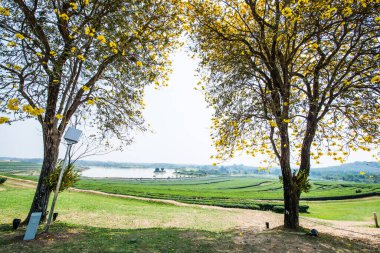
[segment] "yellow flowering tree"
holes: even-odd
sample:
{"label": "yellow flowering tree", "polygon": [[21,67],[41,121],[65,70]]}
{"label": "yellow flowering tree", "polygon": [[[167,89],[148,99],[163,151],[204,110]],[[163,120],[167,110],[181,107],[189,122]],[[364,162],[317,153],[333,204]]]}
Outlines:
{"label": "yellow flowering tree", "polygon": [[308,178],[312,159],[318,162],[323,155],[328,155],[339,161],[343,162],[350,152],[360,149],[368,151],[373,147],[379,145],[380,107],[380,63],[379,59],[380,49],[380,0],[345,1],[331,0],[327,1],[305,0],[292,1],[246,0],[229,0],[209,1],[189,0],[187,4],[188,32],[194,43],[192,50],[201,58],[200,68],[205,85],[201,88],[205,90],[207,102],[215,109],[212,138],[217,152],[216,159],[220,160],[229,159],[239,152],[262,158],[264,165],[277,164],[281,167],[285,206],[284,225],[288,228],[297,228],[299,224],[298,206],[301,193],[310,189]]}
{"label": "yellow flowering tree", "polygon": [[0,114],[0,124],[9,123],[28,118],[36,118],[41,125],[44,145],[44,158],[39,181],[30,212],[41,211],[45,219],[49,194],[45,180],[54,169],[57,161],[60,142],[66,127],[75,114],[91,125],[98,128],[101,139],[106,140],[114,136],[128,143],[131,139],[131,130],[145,130],[141,110],[144,106],[143,99],[144,87],[148,84],[165,85],[170,68],[169,54],[179,44],[177,39],[181,31],[179,13],[181,9],[178,0],[74,0],[64,1],[50,0],[36,1],[11,0],[0,2]]}

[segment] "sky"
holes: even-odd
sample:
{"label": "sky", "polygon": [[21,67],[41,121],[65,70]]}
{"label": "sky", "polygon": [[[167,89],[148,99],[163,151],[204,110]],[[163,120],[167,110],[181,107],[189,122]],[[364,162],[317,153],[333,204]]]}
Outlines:
{"label": "sky", "polygon": [[[153,133],[149,132],[137,134],[133,144],[125,147],[123,151],[116,151],[106,155],[85,158],[89,160],[123,162],[141,162],[152,163],[156,162],[190,164],[210,164],[214,162],[209,156],[215,154],[210,137],[210,132],[212,109],[208,108],[202,93],[194,89],[198,81],[196,74],[197,61],[189,57],[185,50],[180,50],[172,56],[173,62],[173,72],[170,78],[169,86],[156,90],[149,86],[146,90],[144,118],[151,126]],[[42,136],[39,124],[36,120],[31,119],[26,121],[14,123],[10,126],[6,124],[0,125],[0,157],[37,158],[43,158]],[[260,166],[259,159],[245,156],[238,156],[222,164],[243,164],[255,166]],[[370,161],[374,160],[368,152],[357,152],[350,156],[347,162],[360,161]],[[327,158],[321,160],[320,166],[335,165],[339,163]],[[61,146],[60,158],[64,155],[65,148]]]}

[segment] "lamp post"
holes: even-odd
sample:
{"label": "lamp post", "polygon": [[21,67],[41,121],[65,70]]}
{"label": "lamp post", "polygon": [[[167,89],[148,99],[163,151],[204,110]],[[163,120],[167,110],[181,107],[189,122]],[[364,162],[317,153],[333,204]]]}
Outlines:
{"label": "lamp post", "polygon": [[83,132],[79,130],[71,127],[69,127],[64,136],[64,138],[66,141],[68,145],[66,152],[65,157],[63,161],[61,169],[55,191],[54,196],[52,203],[51,208],[47,222],[44,232],[48,232],[52,217],[53,217],[54,209],[55,205],[58,195],[61,183],[68,158],[72,145],[77,143],[82,133]]}

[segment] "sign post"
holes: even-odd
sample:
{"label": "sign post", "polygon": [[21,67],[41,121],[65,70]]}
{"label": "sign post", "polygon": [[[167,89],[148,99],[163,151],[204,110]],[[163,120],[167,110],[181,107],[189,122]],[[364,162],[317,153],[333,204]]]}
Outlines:
{"label": "sign post", "polygon": [[30,217],[26,232],[24,236],[23,240],[33,240],[35,237],[38,227],[42,214],[42,212],[34,212],[36,213],[32,213]]}
{"label": "sign post", "polygon": [[66,163],[68,159],[72,145],[77,143],[82,133],[83,132],[79,130],[71,127],[69,127],[65,134],[64,138],[66,141],[68,145],[66,152],[65,157],[63,161],[61,169],[53,199],[46,226],[44,230],[44,232],[48,232],[53,215],[54,211],[55,204],[57,200],[58,195],[64,172],[64,171],[66,167]]}

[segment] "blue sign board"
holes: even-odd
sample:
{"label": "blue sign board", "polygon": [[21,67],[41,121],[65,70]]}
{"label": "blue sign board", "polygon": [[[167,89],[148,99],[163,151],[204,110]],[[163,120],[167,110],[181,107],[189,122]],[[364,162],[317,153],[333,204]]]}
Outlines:
{"label": "blue sign board", "polygon": [[33,240],[35,237],[39,224],[42,214],[42,212],[35,212],[37,213],[32,213],[29,221],[25,235],[23,240]]}

